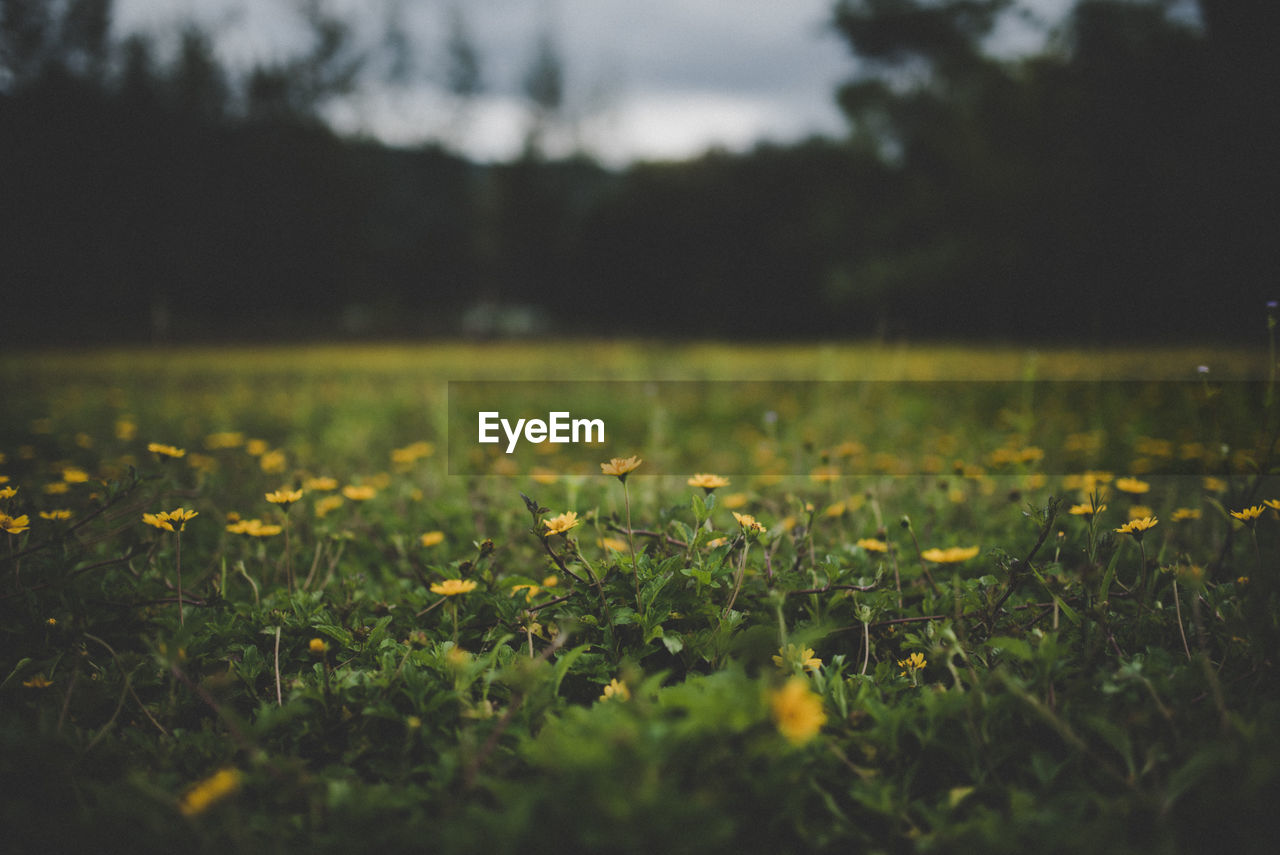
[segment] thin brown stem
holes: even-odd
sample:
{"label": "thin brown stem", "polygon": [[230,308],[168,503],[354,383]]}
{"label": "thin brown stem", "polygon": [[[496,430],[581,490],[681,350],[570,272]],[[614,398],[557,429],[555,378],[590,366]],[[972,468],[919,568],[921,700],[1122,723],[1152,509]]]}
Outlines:
{"label": "thin brown stem", "polygon": [[282,627],[277,625],[275,634],[274,657],[274,668],[275,684],[278,706],[283,707],[279,659]]}

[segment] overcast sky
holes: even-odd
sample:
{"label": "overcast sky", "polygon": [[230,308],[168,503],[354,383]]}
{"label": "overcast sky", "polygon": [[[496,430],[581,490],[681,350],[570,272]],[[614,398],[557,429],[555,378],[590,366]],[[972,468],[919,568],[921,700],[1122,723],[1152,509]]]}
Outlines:
{"label": "overcast sky", "polygon": [[[374,48],[393,30],[409,43],[409,74],[401,85],[388,85],[377,73],[368,74],[359,93],[332,105],[328,117],[339,130],[364,132],[396,144],[441,139],[479,158],[506,158],[520,150],[531,114],[519,91],[541,37],[550,35],[561,56],[565,72],[567,121],[548,147],[580,146],[609,162],[691,156],[713,145],[740,150],[762,139],[789,141],[816,133],[842,134],[846,127],[834,101],[834,88],[856,68],[846,44],[829,27],[831,0],[364,0],[327,0],[327,5],[354,25],[360,45]],[[214,36],[218,53],[232,68],[283,59],[306,48],[308,36],[297,14],[298,0],[116,0],[116,33],[145,32],[169,42],[184,20],[195,21]],[[445,92],[445,45],[452,9],[458,8],[480,56],[484,92],[465,110]],[[1000,35],[1001,42],[1016,48],[1034,37],[1029,28],[1012,23]],[[1044,9],[1060,8],[1070,0],[1030,0]]]}

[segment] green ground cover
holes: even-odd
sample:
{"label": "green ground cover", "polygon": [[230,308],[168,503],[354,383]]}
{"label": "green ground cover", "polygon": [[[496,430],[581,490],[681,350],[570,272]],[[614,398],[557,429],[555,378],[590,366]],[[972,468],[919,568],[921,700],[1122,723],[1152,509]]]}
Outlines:
{"label": "green ground cover", "polygon": [[[691,851],[1270,851],[1280,786],[1279,488],[1271,475],[1278,425],[1265,350],[1030,351],[1006,348],[781,347],[568,343],[45,353],[0,358],[0,634],[0,804],[11,851],[92,851],[114,836],[143,851]],[[483,476],[448,475],[448,380],[900,381],[889,398],[843,395],[799,405],[776,436],[725,417],[646,437],[639,447],[601,447],[595,473],[571,474],[549,454],[534,468]],[[1141,381],[1086,404],[1032,393],[995,408],[975,394],[940,424],[928,382],[979,383]],[[753,444],[753,470],[714,479],[713,452],[731,434]],[[674,447],[708,449],[704,477],[652,473]]]}

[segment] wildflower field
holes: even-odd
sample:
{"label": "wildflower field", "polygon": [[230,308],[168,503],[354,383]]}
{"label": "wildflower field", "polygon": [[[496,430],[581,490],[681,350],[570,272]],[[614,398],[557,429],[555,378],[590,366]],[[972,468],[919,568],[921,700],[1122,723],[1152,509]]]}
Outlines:
{"label": "wildflower field", "polygon": [[[1280,798],[1280,483],[1273,475],[1280,410],[1265,340],[1256,348],[1028,352],[1020,349],[601,344],[108,351],[0,356],[0,776],[6,852],[96,851],[115,838],[136,852],[374,852],[1273,851]],[[458,474],[451,466],[448,380],[757,382],[729,414],[590,449],[593,472],[536,453],[535,467],[477,459],[485,474]],[[730,440],[751,453],[750,466],[721,470],[717,451]],[[797,406],[776,390],[802,381],[831,383]],[[990,406],[978,391],[996,382],[1016,403]],[[941,382],[962,402],[929,409]],[[659,465],[693,449],[693,470]],[[1036,383],[1079,384],[1057,400]]]}

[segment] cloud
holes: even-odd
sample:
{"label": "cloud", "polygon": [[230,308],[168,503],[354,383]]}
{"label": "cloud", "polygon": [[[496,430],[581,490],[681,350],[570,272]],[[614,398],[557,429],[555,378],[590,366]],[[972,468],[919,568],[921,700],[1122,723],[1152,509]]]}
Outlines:
{"label": "cloud", "polygon": [[[830,0],[649,0],[563,0],[534,3],[527,0],[330,0],[329,7],[351,21],[360,42],[375,48],[389,24],[400,29],[410,45],[416,74],[406,85],[366,79],[357,94],[331,103],[326,114],[338,131],[369,134],[392,144],[414,144],[430,139],[443,140],[483,159],[504,158],[518,151],[529,128],[529,111],[521,97],[521,85],[539,38],[549,34],[562,56],[567,84],[565,125],[549,139],[552,148],[582,144],[610,163],[632,158],[675,158],[695,154],[711,146],[743,148],[762,136],[785,139],[820,131],[839,133],[844,128],[832,94],[835,86],[852,71],[853,63],[843,42],[824,27],[830,12]],[[279,60],[306,48],[309,41],[293,2],[284,0],[117,0],[117,28],[172,34],[185,16],[212,32],[220,58],[237,68]],[[444,92],[449,9],[460,8],[481,59],[485,92],[464,110]]]}

